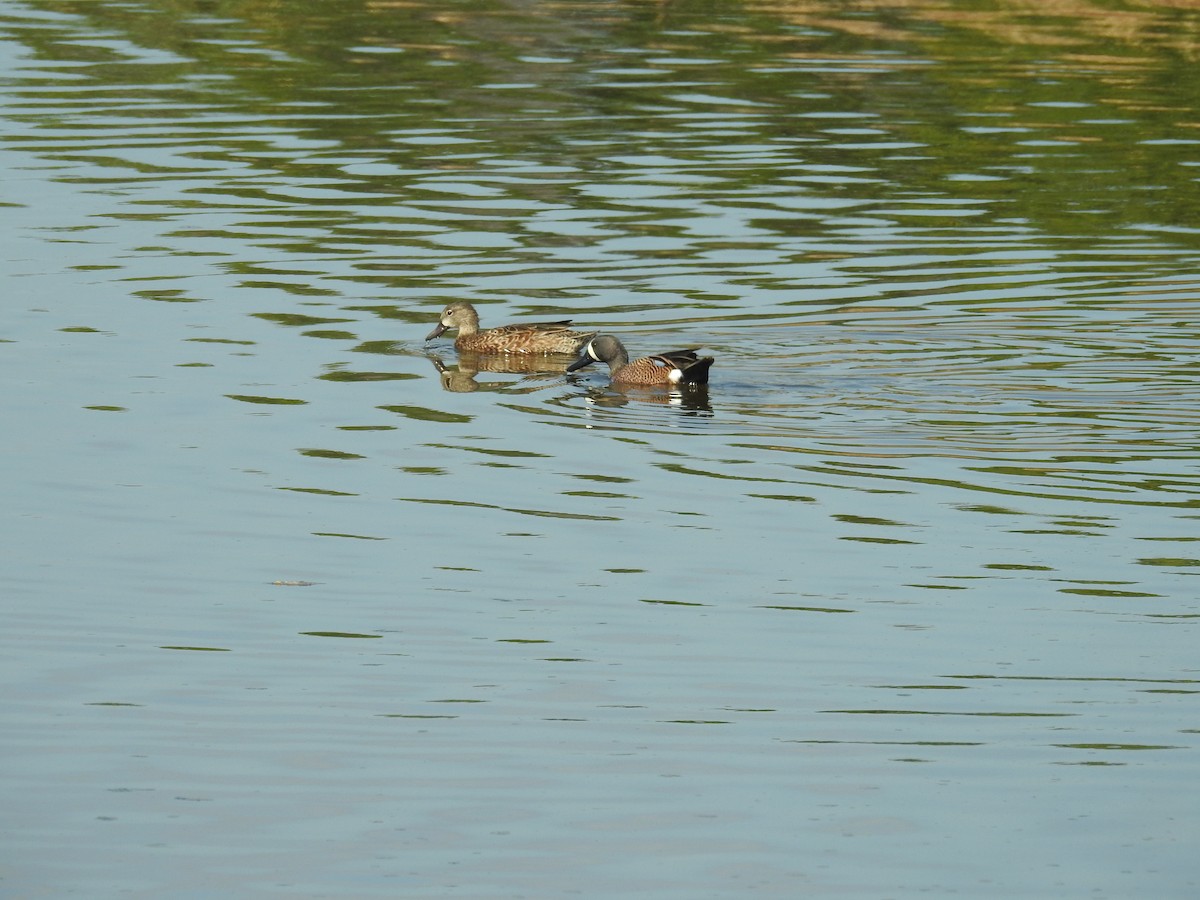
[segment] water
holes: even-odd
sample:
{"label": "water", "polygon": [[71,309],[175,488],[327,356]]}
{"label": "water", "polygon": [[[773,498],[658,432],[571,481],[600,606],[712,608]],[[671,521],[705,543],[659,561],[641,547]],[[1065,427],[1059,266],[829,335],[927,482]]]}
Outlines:
{"label": "water", "polygon": [[[5,896],[674,897],[782,896],[1193,897],[1196,891],[1198,497],[1197,330],[1200,242],[1196,11],[1149,3],[1070,7],[1061,16],[923,5],[560,3],[155,5],[9,2],[0,13],[5,398],[3,884]],[[559,359],[523,372],[422,339],[453,299],[474,301],[486,325],[561,317],[618,334],[635,353],[699,344],[718,359],[706,392],[613,392],[600,366],[566,378]]]}

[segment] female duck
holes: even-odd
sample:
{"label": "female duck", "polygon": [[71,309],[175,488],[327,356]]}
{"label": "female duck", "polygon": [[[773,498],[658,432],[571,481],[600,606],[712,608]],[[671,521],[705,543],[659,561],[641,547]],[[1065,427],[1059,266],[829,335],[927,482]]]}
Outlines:
{"label": "female duck", "polygon": [[576,354],[597,332],[584,333],[569,330],[570,320],[550,322],[512,324],[480,331],[478,313],[471,303],[460,301],[448,305],[441,314],[438,325],[426,336],[426,341],[436,338],[452,327],[459,331],[454,343],[457,349],[487,353],[554,354]]}
{"label": "female duck", "polygon": [[638,386],[672,386],[682,384],[707,384],[710,367],[715,360],[711,357],[698,357],[697,348],[664,352],[630,361],[628,352],[615,336],[601,334],[589,340],[579,353],[579,357],[567,367],[567,372],[573,372],[595,362],[606,362],[610,369],[610,382],[615,385]]}

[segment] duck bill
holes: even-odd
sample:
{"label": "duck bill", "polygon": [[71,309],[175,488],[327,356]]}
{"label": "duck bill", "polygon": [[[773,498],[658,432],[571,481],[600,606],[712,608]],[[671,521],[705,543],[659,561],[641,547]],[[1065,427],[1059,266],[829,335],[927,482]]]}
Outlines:
{"label": "duck bill", "polygon": [[428,341],[438,337],[446,331],[448,326],[441,322],[439,322],[437,326],[428,334],[425,340]]}
{"label": "duck bill", "polygon": [[583,355],[578,358],[567,366],[565,371],[568,373],[576,371],[589,365],[594,361],[586,355]]}

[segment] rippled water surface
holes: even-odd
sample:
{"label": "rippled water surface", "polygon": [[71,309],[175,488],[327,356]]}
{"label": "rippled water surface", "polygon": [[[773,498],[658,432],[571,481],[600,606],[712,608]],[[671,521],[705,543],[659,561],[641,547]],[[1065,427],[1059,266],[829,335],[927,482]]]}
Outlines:
{"label": "rippled water surface", "polygon": [[[0,6],[1,354],[5,383],[3,845],[0,890],[5,896],[602,897],[1196,897],[1200,571],[1200,12],[1190,4],[1128,0],[1027,4],[723,2],[53,2]],[[717,357],[709,386],[683,392],[611,389],[602,365],[564,375],[565,362],[459,355],[448,337],[424,341],[444,304],[471,300],[487,325],[563,318],[619,336],[635,354],[694,345]]]}

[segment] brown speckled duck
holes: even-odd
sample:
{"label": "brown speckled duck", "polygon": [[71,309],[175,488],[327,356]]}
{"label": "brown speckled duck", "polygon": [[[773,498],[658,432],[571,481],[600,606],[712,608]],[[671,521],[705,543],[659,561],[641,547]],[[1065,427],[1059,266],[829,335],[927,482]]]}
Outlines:
{"label": "brown speckled duck", "polygon": [[512,324],[480,331],[478,313],[470,302],[460,301],[448,305],[441,314],[439,323],[425,339],[432,340],[452,327],[459,331],[454,343],[457,349],[486,353],[547,354],[576,354],[583,345],[596,336],[597,332],[584,333],[569,330],[570,320],[548,322]]}
{"label": "brown speckled duck", "polygon": [[614,336],[602,334],[590,339],[579,352],[579,357],[567,367],[567,372],[573,372],[595,362],[605,362],[609,365],[611,382],[615,385],[638,386],[671,386],[683,384],[707,384],[709,369],[714,361],[713,357],[698,357],[697,348],[664,352],[630,361],[628,353],[620,341]]}

